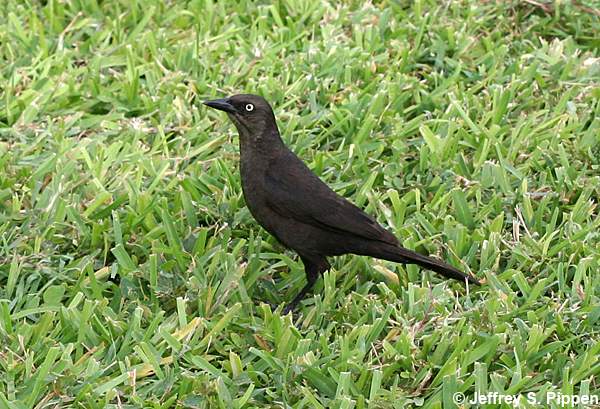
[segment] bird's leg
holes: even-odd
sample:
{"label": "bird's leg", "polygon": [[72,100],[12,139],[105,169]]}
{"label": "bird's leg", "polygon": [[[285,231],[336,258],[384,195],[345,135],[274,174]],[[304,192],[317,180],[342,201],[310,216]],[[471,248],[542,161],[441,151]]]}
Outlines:
{"label": "bird's leg", "polygon": [[304,298],[306,294],[313,286],[316,281],[316,277],[312,279],[308,279],[307,283],[300,291],[292,301],[288,304],[286,306],[283,311],[284,316],[288,313],[293,311],[297,306],[300,301]]}
{"label": "bird's leg", "polygon": [[284,308],[283,313],[284,315],[294,310],[300,301],[304,298],[306,294],[314,285],[320,274],[326,271],[330,266],[326,259],[323,257],[311,259],[301,256],[301,258],[305,267],[305,271],[307,283],[290,303]]}

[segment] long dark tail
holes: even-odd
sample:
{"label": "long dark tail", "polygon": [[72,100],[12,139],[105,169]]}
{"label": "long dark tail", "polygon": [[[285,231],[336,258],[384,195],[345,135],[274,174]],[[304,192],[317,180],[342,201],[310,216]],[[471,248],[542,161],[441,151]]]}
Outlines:
{"label": "long dark tail", "polygon": [[383,243],[376,243],[368,249],[368,255],[374,257],[396,262],[407,264],[415,264],[438,273],[445,277],[455,279],[463,282],[466,280],[472,284],[481,285],[480,281],[466,274],[454,267],[440,260],[420,254],[402,247]]}

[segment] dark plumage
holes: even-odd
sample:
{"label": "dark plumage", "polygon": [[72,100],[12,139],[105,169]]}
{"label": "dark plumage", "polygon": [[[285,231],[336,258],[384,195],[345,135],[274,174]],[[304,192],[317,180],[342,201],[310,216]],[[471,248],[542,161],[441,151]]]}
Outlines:
{"label": "dark plumage", "polygon": [[304,263],[307,283],[297,296],[286,306],[285,312],[292,310],[311,288],[319,276],[330,267],[326,257],[350,253],[375,257],[401,263],[413,263],[434,271],[446,277],[478,284],[477,280],[444,262],[401,247],[396,237],[359,208],[334,192],[322,181],[290,150],[283,144],[272,109],[265,99],[257,95],[243,94],[223,99],[204,102],[208,106],[226,112],[238,130],[240,138],[240,169],[243,192],[248,208],[259,224],[278,239],[283,245],[296,251]]}

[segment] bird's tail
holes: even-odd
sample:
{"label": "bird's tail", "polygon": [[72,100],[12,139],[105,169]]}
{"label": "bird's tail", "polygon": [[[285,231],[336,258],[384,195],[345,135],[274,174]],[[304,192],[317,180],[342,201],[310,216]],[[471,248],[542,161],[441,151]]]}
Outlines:
{"label": "bird's tail", "polygon": [[473,284],[480,285],[481,282],[467,274],[448,264],[440,260],[417,253],[399,246],[378,243],[372,251],[368,251],[370,256],[396,262],[407,264],[415,264],[438,273],[445,277],[455,279],[463,282],[466,280]]}

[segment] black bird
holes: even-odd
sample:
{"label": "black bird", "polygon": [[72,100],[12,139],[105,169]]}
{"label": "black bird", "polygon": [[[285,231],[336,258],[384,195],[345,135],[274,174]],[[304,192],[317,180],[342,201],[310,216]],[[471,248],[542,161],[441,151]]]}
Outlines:
{"label": "black bird", "polygon": [[250,94],[241,94],[222,99],[203,102],[207,106],[226,112],[238,130],[240,147],[240,168],[242,187],[247,206],[257,222],[287,247],[297,251],[304,265],[307,283],[284,310],[284,314],[290,311],[301,301],[320,275],[330,268],[327,257],[350,253],[374,257],[396,262],[416,264],[450,278],[480,285],[479,281],[444,262],[401,247],[396,237],[359,208],[334,192],[309,169],[282,141],[271,106],[263,97]]}

